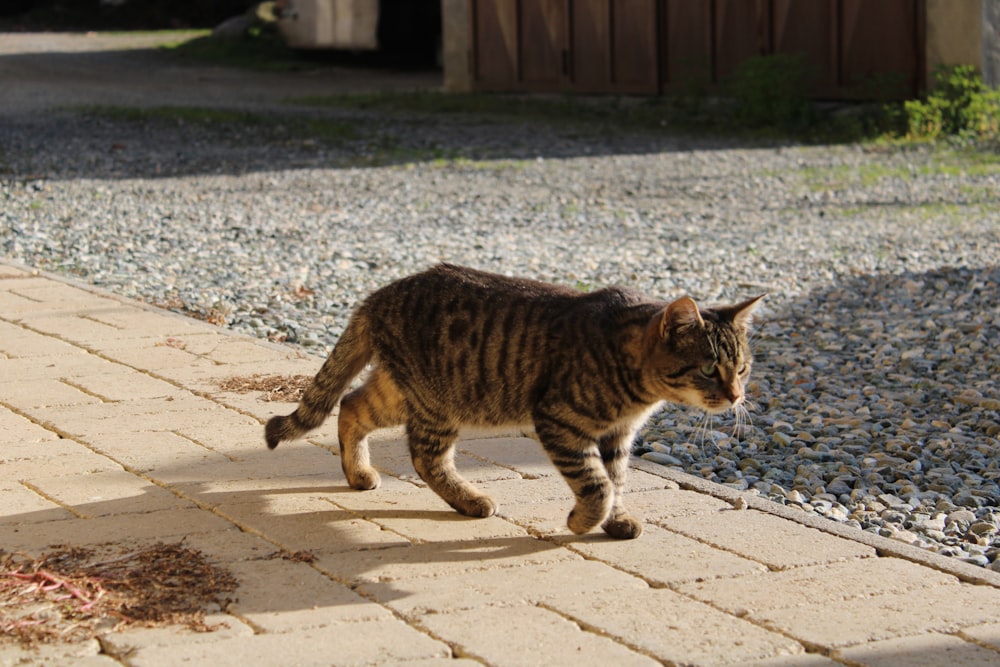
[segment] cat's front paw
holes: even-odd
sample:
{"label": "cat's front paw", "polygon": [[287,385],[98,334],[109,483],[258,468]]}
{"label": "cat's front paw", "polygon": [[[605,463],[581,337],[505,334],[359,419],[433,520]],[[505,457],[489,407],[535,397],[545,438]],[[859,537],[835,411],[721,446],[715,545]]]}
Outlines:
{"label": "cat's front paw", "polygon": [[634,539],[640,536],[643,530],[642,522],[636,518],[626,514],[621,514],[604,522],[602,528],[608,535],[616,539]]}

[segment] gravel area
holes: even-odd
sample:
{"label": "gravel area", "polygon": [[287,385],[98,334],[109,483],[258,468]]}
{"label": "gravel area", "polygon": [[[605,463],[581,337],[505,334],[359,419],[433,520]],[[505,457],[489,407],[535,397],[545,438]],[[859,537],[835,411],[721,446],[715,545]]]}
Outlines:
{"label": "gravel area", "polygon": [[591,289],[613,283],[632,285],[663,298],[688,294],[708,304],[767,292],[754,341],[757,362],[749,388],[752,424],[736,432],[734,421],[669,408],[654,418],[637,444],[638,456],[851,525],[1000,571],[1000,159],[937,148],[769,145],[639,134],[573,124],[514,123],[458,116],[385,116],[357,111],[312,110],[286,106],[245,122],[215,123],[57,109],[0,115],[0,255],[247,333],[325,353],[342,329],[353,304],[373,288],[442,260]]}

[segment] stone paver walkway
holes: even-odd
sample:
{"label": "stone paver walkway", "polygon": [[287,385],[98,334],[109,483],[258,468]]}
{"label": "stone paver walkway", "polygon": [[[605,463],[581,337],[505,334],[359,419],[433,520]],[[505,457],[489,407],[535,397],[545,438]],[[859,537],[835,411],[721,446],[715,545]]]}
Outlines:
{"label": "stone paver walkway", "polygon": [[[34,652],[0,641],[0,664],[47,664],[163,666],[184,663],[222,665],[486,664],[491,665],[745,665],[797,667],[919,665],[984,666],[1000,664],[999,576],[748,497],[748,509],[736,509],[731,491],[638,462],[631,476],[630,506],[647,517],[646,533],[637,541],[617,542],[598,534],[575,537],[564,527],[571,494],[533,441],[511,437],[462,441],[457,462],[466,475],[500,500],[500,516],[475,520],[457,515],[416,479],[399,432],[385,433],[373,447],[373,460],[383,474],[383,487],[367,493],[348,489],[336,458],[335,419],[307,439],[268,452],[262,440],[262,422],[293,407],[219,389],[222,380],[259,374],[314,374],[322,359],[241,336],[23,268],[0,265],[0,548],[38,554],[50,545],[141,544],[181,540],[231,571],[240,582],[232,603],[208,618],[227,627],[200,634],[177,628],[137,629],[106,634],[99,642],[50,646]],[[280,550],[311,552],[312,563],[267,557]]]}

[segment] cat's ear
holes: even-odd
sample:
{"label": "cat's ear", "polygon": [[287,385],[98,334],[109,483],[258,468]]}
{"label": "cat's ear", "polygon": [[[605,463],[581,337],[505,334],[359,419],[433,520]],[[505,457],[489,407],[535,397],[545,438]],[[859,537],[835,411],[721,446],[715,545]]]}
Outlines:
{"label": "cat's ear", "polygon": [[660,317],[659,334],[662,339],[667,338],[669,331],[674,328],[691,325],[704,326],[704,322],[702,318],[697,305],[693,299],[685,296],[674,301],[664,308]]}
{"label": "cat's ear", "polygon": [[751,325],[755,308],[759,301],[765,297],[766,293],[742,302],[731,307],[732,317],[732,321],[737,326],[746,329]]}

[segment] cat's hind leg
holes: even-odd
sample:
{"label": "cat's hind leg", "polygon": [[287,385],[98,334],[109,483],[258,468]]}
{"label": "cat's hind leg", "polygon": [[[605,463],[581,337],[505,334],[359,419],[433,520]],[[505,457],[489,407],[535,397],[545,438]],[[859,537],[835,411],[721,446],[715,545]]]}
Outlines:
{"label": "cat's hind leg", "polygon": [[458,434],[456,427],[427,420],[415,419],[411,417],[407,425],[411,456],[415,468],[420,477],[439,496],[461,514],[473,517],[488,517],[497,513],[498,505],[492,498],[478,490],[458,473],[454,463],[454,447]]}
{"label": "cat's hind leg", "polygon": [[608,434],[599,440],[598,447],[603,464],[614,487],[614,499],[611,511],[608,517],[602,524],[602,528],[609,536],[619,539],[634,539],[642,533],[642,521],[630,514],[625,510],[623,497],[625,490],[629,458],[634,432],[630,430],[623,433]]}
{"label": "cat's hind leg", "polygon": [[362,490],[375,489],[380,483],[379,473],[371,466],[367,435],[374,430],[403,424],[406,420],[406,411],[404,397],[386,371],[376,367],[363,385],[345,396],[341,403],[338,419],[338,433],[343,470],[351,488]]}

